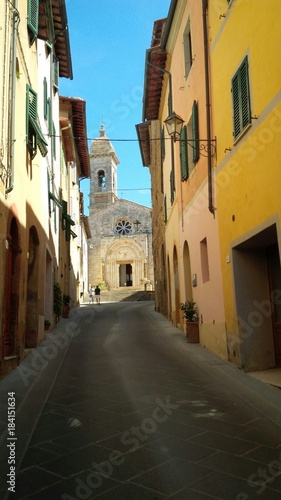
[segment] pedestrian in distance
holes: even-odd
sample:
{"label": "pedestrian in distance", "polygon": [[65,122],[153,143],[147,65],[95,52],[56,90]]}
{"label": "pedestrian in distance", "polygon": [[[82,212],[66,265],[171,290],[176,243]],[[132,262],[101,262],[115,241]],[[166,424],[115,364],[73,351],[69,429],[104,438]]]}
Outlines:
{"label": "pedestrian in distance", "polygon": [[98,285],[97,285],[95,289],[95,292],[96,302],[99,306],[100,304],[100,289]]}
{"label": "pedestrian in distance", "polygon": [[95,294],[94,289],[94,288],[92,285],[89,290],[90,302],[93,303],[94,301],[94,292]]}

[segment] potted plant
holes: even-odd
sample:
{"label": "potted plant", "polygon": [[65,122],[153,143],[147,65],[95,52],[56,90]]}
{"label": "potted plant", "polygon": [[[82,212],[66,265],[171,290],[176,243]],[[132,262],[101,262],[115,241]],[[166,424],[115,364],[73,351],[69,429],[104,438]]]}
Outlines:
{"label": "potted plant", "polygon": [[56,322],[58,322],[61,314],[62,304],[62,292],[60,284],[58,282],[54,282],[54,311],[56,319]]}
{"label": "potted plant", "polygon": [[44,322],[44,330],[49,330],[51,324],[49,320],[45,319]]}
{"label": "potted plant", "polygon": [[199,343],[199,320],[196,306],[196,302],[192,300],[188,300],[180,304],[180,308],[184,313],[184,317],[186,321],[186,337],[188,343]]}
{"label": "potted plant", "polygon": [[64,294],[63,297],[63,316],[64,318],[68,318],[69,314],[70,306],[71,297],[68,295]]}

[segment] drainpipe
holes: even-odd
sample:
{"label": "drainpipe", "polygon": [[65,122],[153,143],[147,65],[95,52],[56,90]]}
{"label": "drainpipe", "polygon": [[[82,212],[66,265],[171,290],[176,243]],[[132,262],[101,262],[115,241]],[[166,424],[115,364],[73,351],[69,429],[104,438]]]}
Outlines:
{"label": "drainpipe", "polygon": [[215,216],[215,208],[213,205],[213,188],[212,165],[212,160],[210,144],[211,144],[211,124],[210,101],[210,88],[209,65],[208,36],[207,19],[208,0],[202,0],[203,22],[203,29],[204,51],[205,73],[205,80],[206,102],[206,116],[208,149],[207,153],[208,153],[207,159],[208,163],[208,207],[210,212]]}
{"label": "drainpipe", "polygon": [[16,52],[17,32],[17,28],[19,20],[18,4],[18,0],[15,0],[14,4],[13,13],[13,26],[12,41],[11,64],[11,97],[10,120],[10,128],[9,141],[10,145],[9,152],[9,173],[10,173],[8,182],[9,186],[6,188],[5,193],[6,195],[12,191],[14,187],[14,162],[15,136],[15,108],[16,86]]}

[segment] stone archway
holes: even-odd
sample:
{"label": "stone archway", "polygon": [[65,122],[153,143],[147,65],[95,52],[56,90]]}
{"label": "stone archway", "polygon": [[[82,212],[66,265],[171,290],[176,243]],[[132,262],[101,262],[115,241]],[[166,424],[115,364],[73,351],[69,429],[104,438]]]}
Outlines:
{"label": "stone archway", "polygon": [[104,263],[105,269],[105,280],[109,289],[119,288],[121,286],[132,286],[133,288],[142,289],[144,285],[142,285],[144,278],[146,259],[143,253],[141,246],[133,240],[126,238],[121,238],[118,240],[111,244],[107,250]]}

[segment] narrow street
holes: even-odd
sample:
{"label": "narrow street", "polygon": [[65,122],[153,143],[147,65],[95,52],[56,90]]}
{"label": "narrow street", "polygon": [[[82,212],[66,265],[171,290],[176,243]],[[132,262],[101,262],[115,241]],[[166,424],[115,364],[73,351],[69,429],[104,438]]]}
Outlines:
{"label": "narrow street", "polygon": [[[183,333],[171,325],[168,320],[154,310],[154,302],[123,302],[87,305],[72,311],[69,319],[63,319],[40,346],[26,358],[22,364],[1,382],[1,472],[1,498],[44,500],[81,500],[90,499],[111,500],[202,500],[206,499],[239,500],[258,499],[281,500],[281,391],[253,378],[220,359],[198,345],[187,344]],[[7,437],[7,401],[9,392],[14,393],[16,413],[15,424],[16,440]],[[16,475],[14,488],[12,481],[7,485],[9,454],[13,459],[13,452],[16,457]]]}

